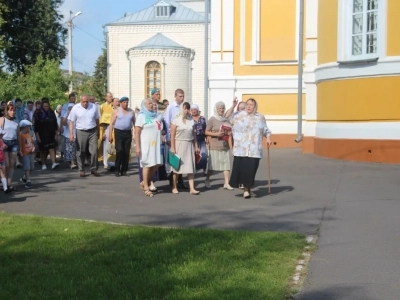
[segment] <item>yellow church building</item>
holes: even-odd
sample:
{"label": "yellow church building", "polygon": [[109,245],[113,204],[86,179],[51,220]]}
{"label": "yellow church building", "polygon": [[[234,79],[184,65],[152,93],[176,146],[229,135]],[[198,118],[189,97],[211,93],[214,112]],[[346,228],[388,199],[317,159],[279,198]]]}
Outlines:
{"label": "yellow church building", "polygon": [[[273,132],[273,140],[276,147],[301,147],[304,153],[313,153],[321,156],[340,159],[377,162],[400,162],[400,36],[397,31],[400,27],[400,0],[304,0],[304,14],[303,57],[298,58],[301,0],[211,0],[211,67],[209,79],[210,93],[210,109],[216,101],[224,100],[228,105],[234,96],[244,101],[251,97],[258,101],[259,111],[265,115],[269,126]],[[303,64],[302,83],[302,142],[296,143],[298,123],[298,61]]]}

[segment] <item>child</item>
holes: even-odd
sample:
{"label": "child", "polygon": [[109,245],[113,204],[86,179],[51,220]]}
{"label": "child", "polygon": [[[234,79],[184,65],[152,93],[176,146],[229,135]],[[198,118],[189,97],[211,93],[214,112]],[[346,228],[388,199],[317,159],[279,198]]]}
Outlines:
{"label": "child", "polygon": [[9,188],[8,188],[7,184],[6,171],[6,167],[4,151],[7,147],[7,146],[3,141],[2,139],[5,132],[3,129],[0,129],[0,174],[1,180],[3,187],[4,192],[7,193],[9,193],[13,190]]}
{"label": "child", "polygon": [[22,120],[20,123],[20,151],[22,155],[22,162],[25,173],[25,175],[19,180],[25,183],[25,188],[30,188],[32,187],[30,179],[30,171],[34,169],[34,163],[35,149],[34,142],[30,133],[30,129],[32,124],[29,120]]}

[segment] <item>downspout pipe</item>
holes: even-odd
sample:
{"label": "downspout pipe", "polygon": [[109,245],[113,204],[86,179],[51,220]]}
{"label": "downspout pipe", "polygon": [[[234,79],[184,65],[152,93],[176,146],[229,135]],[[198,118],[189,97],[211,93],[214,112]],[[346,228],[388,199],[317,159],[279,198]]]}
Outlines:
{"label": "downspout pipe", "polygon": [[131,60],[129,56],[129,50],[127,50],[126,53],[127,58],[129,62],[129,99],[130,105],[132,108],[132,103],[131,86]]}
{"label": "downspout pipe", "polygon": [[163,64],[162,62],[163,68],[162,72],[163,76],[163,80],[162,84],[163,88],[163,99],[159,99],[162,101],[160,102],[164,101],[162,100],[168,97],[166,97],[166,67],[165,56],[163,56]]}
{"label": "downspout pipe", "polygon": [[209,88],[208,67],[208,55],[209,49],[208,45],[209,27],[209,18],[210,4],[210,0],[205,0],[205,20],[204,25],[205,29],[204,40],[204,117],[208,120],[209,105],[208,101],[209,101]]}
{"label": "downspout pipe", "polygon": [[297,137],[294,142],[298,143],[301,142],[303,138],[302,127],[302,114],[303,116],[302,108],[303,80],[303,60],[304,28],[304,0],[300,0],[300,4],[299,27],[299,38],[298,61],[298,109],[297,132]]}
{"label": "downspout pipe", "polygon": [[193,103],[193,95],[192,91],[193,83],[193,76],[192,72],[193,68],[192,63],[194,59],[195,55],[195,51],[192,49],[187,50],[190,52],[189,57],[189,94],[190,92],[189,96],[190,102]]}

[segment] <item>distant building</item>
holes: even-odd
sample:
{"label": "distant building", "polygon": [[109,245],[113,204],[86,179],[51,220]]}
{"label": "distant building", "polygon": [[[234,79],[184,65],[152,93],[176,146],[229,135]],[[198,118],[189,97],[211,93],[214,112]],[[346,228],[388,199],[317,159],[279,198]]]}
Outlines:
{"label": "distant building", "polygon": [[198,104],[203,109],[204,92],[204,0],[163,0],[155,2],[152,6],[138,12],[128,13],[120,19],[107,24],[108,62],[108,89],[117,96],[129,95],[131,107],[139,106],[143,98],[150,96],[150,90],[156,87],[160,89],[162,99],[173,100],[175,89],[182,88],[185,92],[186,100]]}
{"label": "distant building", "polygon": [[[211,0],[211,39],[212,63],[210,75],[210,105],[221,98],[228,104],[236,94],[241,101],[253,97],[258,101],[259,111],[264,114],[273,133],[273,140],[278,147],[302,147],[303,152],[312,153],[331,158],[379,162],[400,162],[400,111],[399,107],[400,83],[400,39],[398,34],[400,5],[400,0],[305,0],[304,45],[304,57],[298,58],[300,0]],[[302,114],[303,142],[298,144],[294,142],[297,130],[297,74],[299,61],[304,65]]]}

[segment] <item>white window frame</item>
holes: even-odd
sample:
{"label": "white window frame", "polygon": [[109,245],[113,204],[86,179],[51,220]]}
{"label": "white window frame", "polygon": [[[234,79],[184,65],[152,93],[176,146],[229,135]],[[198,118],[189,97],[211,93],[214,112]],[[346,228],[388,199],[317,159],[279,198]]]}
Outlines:
{"label": "white window frame", "polygon": [[376,53],[366,53],[366,43],[365,39],[367,34],[366,31],[366,17],[367,13],[366,12],[368,0],[363,0],[363,43],[363,53],[359,55],[352,55],[352,48],[353,24],[353,0],[339,0],[338,13],[338,50],[337,48],[339,62],[347,62],[367,60],[377,60],[378,58],[382,58],[386,56],[387,28],[387,0],[379,0],[377,14],[378,14],[377,23],[377,49]]}

